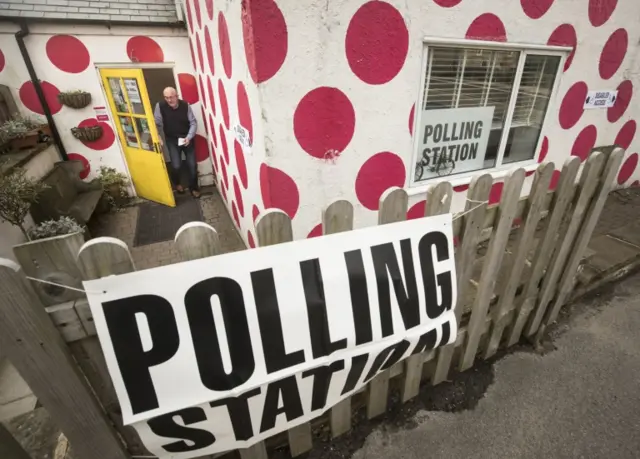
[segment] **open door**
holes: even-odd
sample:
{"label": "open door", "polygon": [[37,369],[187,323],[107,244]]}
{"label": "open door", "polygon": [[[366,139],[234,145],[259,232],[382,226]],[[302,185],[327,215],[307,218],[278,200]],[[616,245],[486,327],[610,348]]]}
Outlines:
{"label": "open door", "polygon": [[134,186],[139,197],[174,207],[175,203],[174,197],[161,148],[158,142],[158,135],[143,76],[142,69],[101,69],[100,73],[117,129]]}

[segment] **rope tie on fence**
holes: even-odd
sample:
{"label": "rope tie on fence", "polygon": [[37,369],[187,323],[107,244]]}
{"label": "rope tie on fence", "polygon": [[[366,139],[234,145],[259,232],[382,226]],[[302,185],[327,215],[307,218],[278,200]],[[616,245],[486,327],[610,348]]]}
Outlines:
{"label": "rope tie on fence", "polygon": [[453,221],[463,217],[465,215],[472,212],[477,209],[485,205],[489,205],[489,201],[480,201],[469,199],[466,200],[469,202],[474,203],[478,203],[478,205],[473,207],[470,209],[461,213],[456,215],[453,219]]}
{"label": "rope tie on fence", "polygon": [[41,283],[51,285],[70,290],[77,291],[83,293],[104,294],[108,292],[104,291],[89,291],[79,288],[54,282],[49,281],[28,276],[24,276],[28,279],[32,281]]}

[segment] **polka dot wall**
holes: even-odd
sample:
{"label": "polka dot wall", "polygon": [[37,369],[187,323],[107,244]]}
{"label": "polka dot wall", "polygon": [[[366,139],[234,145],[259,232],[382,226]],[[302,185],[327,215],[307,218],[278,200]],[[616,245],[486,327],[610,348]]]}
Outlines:
{"label": "polka dot wall", "polygon": [[[173,66],[178,88],[183,98],[192,104],[199,126],[195,142],[201,183],[212,184],[212,167],[204,121],[192,64],[187,50],[189,41],[186,32],[177,32],[168,28],[138,29],[113,27],[107,35],[108,29],[100,26],[75,27],[73,36],[69,34],[69,28],[55,25],[39,26],[33,25],[31,34],[25,40],[34,65],[64,144],[70,158],[82,161],[85,166],[81,175],[85,179],[92,179],[102,166],[115,167],[118,171],[126,172],[126,167],[119,144],[114,120],[98,121],[93,107],[107,106],[95,64],[107,63],[126,64],[136,63],[166,65]],[[5,84],[11,88],[22,112],[27,115],[43,115],[42,109],[15,42],[14,32],[5,28],[0,33],[0,50],[8,63],[0,70],[0,84]],[[77,110],[66,107],[57,102],[58,92],[78,89],[89,91],[92,96],[92,102],[87,108]],[[82,142],[72,136],[70,130],[76,126],[88,126],[98,124],[103,127],[103,137],[93,142]]]}
{"label": "polka dot wall", "polygon": [[[336,2],[253,0],[243,15],[245,57],[251,62],[269,61],[259,70],[248,68],[259,97],[259,105],[250,97],[253,119],[261,118],[264,150],[259,175],[261,199],[257,206],[280,208],[293,217],[294,237],[301,238],[321,235],[321,210],[336,199],[346,199],[355,204],[355,226],[375,225],[379,197],[391,186],[408,187],[413,150],[412,134],[422,69],[423,37],[434,37],[573,47],[565,63],[555,99],[551,103],[540,147],[540,159],[556,163],[557,171],[571,154],[585,161],[592,148],[617,143],[629,149],[618,178],[619,186],[630,186],[640,178],[637,152],[640,147],[636,121],[640,115],[640,104],[634,104],[634,88],[638,86],[638,42],[640,31],[635,25],[640,4],[611,0],[515,0],[507,3],[490,0],[425,0],[420,2],[344,0]],[[618,89],[619,97],[612,109],[582,110],[588,91]],[[419,218],[425,207],[425,189],[411,190],[409,218]],[[468,185],[455,186],[454,210],[463,208]],[[498,177],[491,193],[491,202],[499,201],[505,179]],[[233,49],[233,23],[228,14],[225,18]],[[253,9],[264,12],[264,21],[252,21]],[[233,59],[233,72],[247,61]],[[529,171],[525,193],[530,188],[533,172]],[[215,8],[230,4],[222,0],[216,0]],[[556,171],[551,187],[555,188],[560,174]],[[286,47],[280,40],[287,36]]]}

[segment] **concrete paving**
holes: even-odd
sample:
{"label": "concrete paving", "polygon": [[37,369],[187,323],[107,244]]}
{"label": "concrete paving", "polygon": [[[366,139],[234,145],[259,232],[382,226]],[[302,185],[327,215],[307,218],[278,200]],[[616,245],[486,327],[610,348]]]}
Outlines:
{"label": "concrete paving", "polygon": [[521,352],[508,355],[493,366],[494,380],[475,408],[457,413],[419,411],[408,424],[399,429],[384,424],[368,436],[362,448],[353,455],[353,459],[497,458],[640,458],[640,347],[638,338],[640,327],[640,274],[635,274],[617,285],[607,294],[601,294],[572,306],[575,311],[570,320],[559,324],[549,337],[556,349],[544,355]]}

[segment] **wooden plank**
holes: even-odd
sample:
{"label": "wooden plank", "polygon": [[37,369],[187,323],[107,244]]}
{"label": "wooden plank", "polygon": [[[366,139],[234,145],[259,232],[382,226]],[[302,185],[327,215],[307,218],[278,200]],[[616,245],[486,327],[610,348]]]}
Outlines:
{"label": "wooden plank", "polygon": [[545,314],[549,303],[555,294],[558,280],[566,264],[567,258],[574,244],[576,235],[582,223],[590,202],[596,191],[604,165],[604,155],[599,152],[595,152],[588,158],[581,175],[579,193],[572,213],[565,215],[569,225],[560,237],[561,244],[554,253],[551,263],[544,278],[537,304],[537,309],[525,329],[525,336],[531,336],[536,333]]}
{"label": "wooden plank", "polygon": [[25,451],[21,445],[5,427],[1,422],[0,425],[0,458],[5,459],[31,459],[31,456]]}
{"label": "wooden plank", "polygon": [[65,342],[71,342],[86,338],[88,336],[74,306],[76,301],[74,300],[68,302],[45,308],[47,313],[62,336]]}
{"label": "wooden plank", "polygon": [[515,311],[515,319],[509,327],[507,343],[508,347],[515,345],[519,341],[526,323],[535,305],[538,289],[540,282],[554,251],[554,247],[560,226],[572,202],[576,189],[575,182],[581,162],[578,157],[571,157],[565,161],[553,199],[549,206],[550,214],[544,233],[541,238],[532,261],[532,267],[529,278],[523,288],[523,292],[517,300]]}
{"label": "wooden plank", "polygon": [[[382,225],[406,220],[406,216],[408,209],[408,194],[402,189],[395,187],[389,189],[381,196],[378,214],[378,224]],[[368,419],[372,419],[386,412],[388,397],[390,370],[385,370],[376,376],[369,384],[368,388],[367,415]]]}
{"label": "wooden plank", "polygon": [[91,389],[77,367],[69,350],[49,318],[42,304],[32,290],[19,266],[9,260],[0,259],[0,342],[3,352],[10,360],[71,443],[77,456],[98,459],[127,459],[128,455],[114,432],[110,422],[102,410]]}
{"label": "wooden plank", "polygon": [[488,309],[504,254],[506,245],[513,223],[517,206],[525,176],[524,169],[518,169],[511,172],[505,182],[498,214],[498,220],[494,228],[494,233],[490,241],[476,297],[474,303],[468,327],[467,340],[462,356],[460,366],[461,371],[467,370],[473,365],[482,333],[482,328],[486,320]]}
{"label": "wooden plank", "polygon": [[[332,203],[323,213],[322,218],[323,234],[332,234],[353,230],[353,205],[348,201],[344,200],[340,200]],[[330,425],[332,437],[335,438],[347,432],[351,429],[351,398],[346,398],[331,408],[330,415]]]}
{"label": "wooden plank", "polygon": [[490,335],[484,354],[485,359],[492,357],[497,351],[505,328],[507,324],[505,319],[511,316],[511,312],[514,308],[513,302],[518,287],[521,283],[521,277],[524,271],[526,260],[533,245],[535,232],[540,221],[544,204],[555,167],[553,163],[546,163],[540,165],[536,171],[528,202],[530,203],[523,214],[524,224],[519,228],[513,257],[509,257],[510,263],[504,271],[509,276],[503,285],[503,289],[499,294],[498,304],[495,308]]}
{"label": "wooden plank", "polygon": [[190,222],[183,225],[176,233],[174,240],[175,247],[184,261],[192,260],[216,255],[221,253],[221,247],[218,235],[215,229],[211,226],[203,222]]}
{"label": "wooden plank", "polygon": [[[14,246],[13,251],[26,276],[73,287],[81,289],[81,277],[75,261],[75,255],[84,242],[84,237],[82,233],[75,233],[26,243]],[[32,282],[33,287],[45,307],[73,300],[85,296],[82,292],[33,281]]]}
{"label": "wooden plank", "polygon": [[122,241],[118,239],[110,237],[99,237],[91,240],[84,244],[80,250],[76,251],[79,268],[85,280],[101,278],[110,275],[124,274],[135,270],[133,259],[126,244]]}
{"label": "wooden plank", "polygon": [[[608,159],[602,175],[599,181],[598,188],[592,201],[577,235],[569,258],[567,262],[560,281],[557,295],[553,305],[544,321],[545,326],[554,322],[557,318],[560,309],[567,299],[573,288],[574,282],[578,267],[592,235],[594,229],[598,221],[606,201],[612,189],[624,156],[625,150],[621,148],[616,148]],[[544,331],[544,326],[539,332],[538,339]]]}
{"label": "wooden plank", "polygon": [[[488,202],[489,196],[493,181],[490,174],[485,174],[473,178],[467,197],[467,201],[464,212],[456,219],[462,224],[460,243],[455,255],[457,275],[457,301],[455,307],[456,320],[459,325],[462,316],[463,308],[462,300],[468,287],[477,251],[477,243],[484,226],[487,204],[478,204]],[[439,348],[436,366],[432,380],[432,384],[439,384],[447,379],[450,369],[456,345],[452,344]]]}
{"label": "wooden plank", "polygon": [[[405,369],[401,395],[403,403],[418,395],[420,389],[425,353],[420,353],[409,357],[404,363]],[[450,212],[451,204],[453,193],[453,188],[449,182],[442,182],[434,186],[429,187],[427,191],[425,211],[425,217],[440,215],[445,214]],[[426,352],[431,353],[431,350]]]}
{"label": "wooden plank", "polygon": [[241,459],[269,459],[264,443],[265,442],[260,442],[250,447],[239,450],[240,455]]}
{"label": "wooden plank", "polygon": [[[293,239],[291,220],[287,214],[277,209],[270,209],[261,215],[257,221],[256,232],[259,246],[263,247],[292,241]],[[312,445],[311,429],[309,422],[290,429],[287,433],[291,456],[295,457],[311,449]],[[256,449],[259,449],[256,444]]]}

